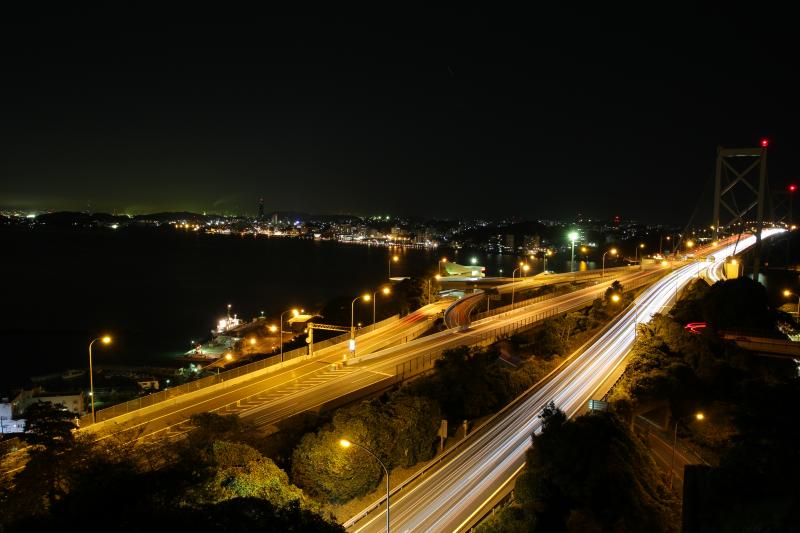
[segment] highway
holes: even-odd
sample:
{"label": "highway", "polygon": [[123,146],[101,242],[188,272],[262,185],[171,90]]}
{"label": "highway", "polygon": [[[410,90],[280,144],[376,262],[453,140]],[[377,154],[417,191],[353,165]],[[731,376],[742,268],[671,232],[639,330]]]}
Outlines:
{"label": "highway", "polygon": [[[578,413],[606,379],[622,363],[634,340],[636,323],[649,321],[652,315],[670,307],[682,287],[698,274],[697,264],[688,264],[677,269],[645,290],[630,309],[625,312],[594,342],[479,429],[459,447],[453,448],[421,475],[395,488],[391,503],[391,526],[394,531],[462,531],[473,525],[486,509],[485,502],[492,500],[524,463],[525,453],[531,444],[531,435],[542,431],[539,415],[546,404],[552,401],[570,417]],[[383,531],[385,522],[385,502],[380,500],[343,524],[351,531],[364,532]],[[712,252],[721,262],[734,251],[734,246],[727,241]],[[749,237],[739,242],[737,252],[755,243],[755,238]],[[770,237],[781,230],[764,230],[763,237]]]}
{"label": "highway", "polygon": [[[118,417],[89,426],[81,430],[101,434],[104,438],[123,431],[137,431],[139,438],[162,433],[177,428],[193,414],[222,409],[243,399],[250,398],[257,394],[270,391],[281,390],[298,382],[312,381],[328,374],[332,364],[342,361],[348,350],[348,341],[317,351],[312,357],[289,361],[282,367],[275,365],[267,373],[257,372],[250,378],[245,377],[236,382],[225,382],[159,403],[140,412],[135,411],[124,418]],[[443,300],[424,307],[398,320],[357,338],[357,354],[367,354],[391,345],[406,342],[410,334],[422,332],[453,300]]]}
{"label": "highway", "polygon": [[[303,411],[333,404],[337,400],[358,393],[388,387],[404,377],[430,368],[442,351],[464,345],[475,345],[491,342],[500,334],[513,332],[520,327],[564,311],[586,305],[602,294],[611,281],[542,302],[495,317],[491,317],[478,321],[466,332],[450,329],[360,357],[343,365],[332,366],[308,379],[287,383],[281,388],[267,390],[229,406],[220,412],[228,414],[236,413],[260,426],[274,424],[284,418]],[[623,278],[625,282],[645,281],[655,273],[651,270],[632,273]]]}
{"label": "highway", "polygon": [[[342,356],[346,351],[346,343],[335,349],[331,347],[322,354],[268,374],[226,387],[211,387],[197,392],[190,398],[179,397],[176,401],[166,401],[122,424],[105,423],[105,436],[136,429],[138,438],[180,435],[188,430],[187,420],[193,413],[216,412],[223,414],[235,414],[260,426],[270,426],[287,417],[309,410],[335,407],[345,400],[351,400],[389,386],[408,376],[428,368],[443,350],[459,346],[491,342],[499,335],[511,333],[517,329],[552,315],[586,305],[601,295],[612,281],[610,277],[606,282],[479,321],[467,333],[452,329],[406,342],[406,336],[412,327],[439,314],[451,301],[438,302],[383,328],[358,338],[357,357],[342,365]],[[620,278],[624,284],[644,283],[663,267],[642,271],[636,270]],[[393,344],[390,348],[376,349],[387,344]]]}

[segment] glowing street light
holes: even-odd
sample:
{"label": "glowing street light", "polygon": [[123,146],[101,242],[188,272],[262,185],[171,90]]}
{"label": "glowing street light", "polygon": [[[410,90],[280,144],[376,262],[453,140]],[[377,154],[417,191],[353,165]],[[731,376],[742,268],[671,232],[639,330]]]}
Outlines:
{"label": "glowing street light", "polygon": [[283,336],[284,332],[283,327],[283,318],[285,314],[290,313],[295,317],[299,315],[300,311],[294,307],[293,309],[285,311],[280,315],[280,337],[279,341],[280,347],[280,358],[281,364],[284,360],[283,349]]}
{"label": "glowing street light", "polygon": [[616,248],[611,248],[611,249],[603,253],[602,258],[602,263],[601,278],[605,277],[604,276],[604,262],[606,254],[611,253],[612,256],[616,256],[618,252]]}
{"label": "glowing street light", "polygon": [[574,271],[574,253],[575,241],[576,241],[578,237],[578,233],[574,231],[573,231],[568,234],[568,237],[571,242],[571,271]]}
{"label": "glowing street light", "polygon": [[355,335],[354,312],[354,303],[360,299],[365,302],[369,302],[372,296],[368,293],[366,293],[353,299],[351,303],[351,329],[350,346],[350,350],[354,356],[355,350]]}
{"label": "glowing street light", "polygon": [[[512,271],[512,295],[511,304],[513,309],[515,291],[515,287],[514,283],[515,273],[518,271],[523,270],[521,271],[526,272],[530,269],[529,265],[522,263],[520,263],[520,267]],[[521,276],[522,278],[522,274],[521,272]]]}
{"label": "glowing street light", "polygon": [[[787,289],[783,291],[783,296],[787,298],[788,298],[795,294],[791,291]],[[799,295],[798,300],[797,312],[800,317],[800,297]]]}
{"label": "glowing street light", "polygon": [[377,298],[376,297],[379,292],[383,293],[383,294],[388,296],[391,292],[391,288],[387,286],[374,292],[372,296],[373,304],[373,323],[372,321],[373,327],[376,321],[376,302]]}
{"label": "glowing street light", "polygon": [[233,359],[233,357],[231,353],[226,353],[225,355],[225,359],[228,361],[232,361]]}
{"label": "glowing street light", "polygon": [[346,449],[352,446],[356,446],[362,449],[371,455],[380,465],[384,471],[386,478],[386,532],[389,533],[390,529],[390,515],[389,510],[390,500],[390,494],[389,473],[384,463],[380,460],[376,454],[364,446],[344,438],[339,440],[340,446]]}
{"label": "glowing street light", "polygon": [[389,279],[391,279],[391,272],[392,262],[399,262],[399,256],[397,255],[391,255],[389,256],[388,267],[388,275]]}
{"label": "glowing street light", "polygon": [[553,255],[553,251],[548,249],[543,255],[543,272],[546,272],[546,265],[547,257],[549,257]]}
{"label": "glowing street light", "polygon": [[643,250],[645,248],[645,244],[643,243],[641,243],[637,246],[635,258],[638,262],[639,258],[638,257],[639,250]]}
{"label": "glowing street light", "polygon": [[615,303],[618,303],[620,300],[620,296],[616,293],[611,296],[611,300]]}
{"label": "glowing street light", "polygon": [[[672,489],[674,476],[674,464],[675,452],[677,437],[677,432],[678,420],[675,421],[674,430],[673,441],[671,458],[670,469],[670,489]],[[705,420],[705,416],[702,412],[698,412],[693,416],[697,421],[701,421]]]}
{"label": "glowing street light", "polygon": [[95,342],[99,340],[103,344],[108,345],[112,342],[112,338],[106,334],[105,336],[98,338],[93,339],[89,344],[88,348],[89,360],[90,395],[91,399],[91,407],[92,423],[96,423],[94,394],[93,385],[93,376],[92,353],[92,346]]}
{"label": "glowing street light", "polygon": [[438,264],[438,272],[441,276],[441,268],[442,264],[447,263],[447,259],[448,258],[445,257],[441,258]]}

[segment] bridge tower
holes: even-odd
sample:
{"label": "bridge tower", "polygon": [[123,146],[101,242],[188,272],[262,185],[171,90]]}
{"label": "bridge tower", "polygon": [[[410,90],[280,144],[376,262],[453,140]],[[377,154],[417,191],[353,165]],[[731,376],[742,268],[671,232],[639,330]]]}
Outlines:
{"label": "bridge tower", "polygon": [[[722,229],[741,230],[747,222],[744,217],[756,209],[756,243],[754,251],[753,279],[757,280],[760,267],[761,241],[767,185],[767,155],[768,139],[762,139],[759,147],[731,149],[719,147],[716,162],[713,220],[714,234],[717,239]],[[725,212],[721,213],[720,207],[724,208]],[[733,228],[738,224],[740,228]],[[743,207],[739,207],[741,201]]]}

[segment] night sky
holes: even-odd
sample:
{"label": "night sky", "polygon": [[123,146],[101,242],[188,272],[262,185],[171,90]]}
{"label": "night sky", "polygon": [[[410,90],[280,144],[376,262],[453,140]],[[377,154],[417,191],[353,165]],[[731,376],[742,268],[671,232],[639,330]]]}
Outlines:
{"label": "night sky", "polygon": [[182,12],[146,11],[144,7],[77,10],[43,20],[37,13],[5,13],[0,24],[0,176],[0,207],[42,210],[85,210],[136,213],[170,210],[253,213],[261,196],[267,209],[324,213],[391,214],[451,217],[573,218],[578,211],[593,217],[622,216],[646,221],[685,222],[703,194],[709,207],[716,146],[755,146],[762,136],[770,136],[770,180],[776,188],[798,175],[798,43],[790,13],[689,8],[670,11],[610,11],[604,2],[601,9],[530,10],[413,10],[335,11],[280,15],[263,12],[197,12],[194,6]]}

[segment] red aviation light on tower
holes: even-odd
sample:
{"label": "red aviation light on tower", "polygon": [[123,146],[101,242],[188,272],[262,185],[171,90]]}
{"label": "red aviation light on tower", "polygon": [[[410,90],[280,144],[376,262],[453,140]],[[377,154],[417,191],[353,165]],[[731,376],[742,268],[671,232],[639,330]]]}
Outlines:
{"label": "red aviation light on tower", "polygon": [[769,144],[769,139],[765,138],[762,138],[760,142],[760,146],[763,148],[767,148]]}
{"label": "red aviation light on tower", "polygon": [[788,187],[788,191],[793,193],[794,192],[797,190],[797,186],[794,184],[790,184]]}

